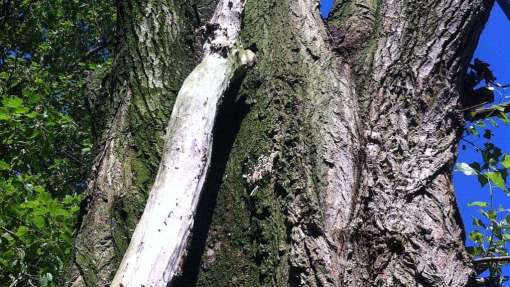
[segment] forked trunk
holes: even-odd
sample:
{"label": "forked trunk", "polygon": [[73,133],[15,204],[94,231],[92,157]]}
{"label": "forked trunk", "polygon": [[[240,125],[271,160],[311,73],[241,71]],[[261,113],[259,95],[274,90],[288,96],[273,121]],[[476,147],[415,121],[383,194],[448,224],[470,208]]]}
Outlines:
{"label": "forked trunk", "polygon": [[[338,0],[327,24],[320,18],[317,0],[246,0],[241,36],[241,45],[257,52],[257,65],[247,73],[236,94],[220,111],[220,121],[208,139],[215,137],[211,168],[199,160],[191,160],[173,170],[185,172],[187,166],[201,165],[198,178],[190,177],[193,182],[205,181],[206,198],[200,203],[194,221],[202,225],[200,229],[191,230],[194,236],[182,274],[175,286],[466,286],[473,273],[470,260],[463,246],[463,231],[450,180],[457,144],[463,124],[459,99],[465,70],[493,2],[489,0],[387,0]],[[169,242],[180,230],[188,234],[197,197],[179,201],[177,193],[168,193],[175,204],[188,204],[183,213],[187,226],[157,238],[159,243],[141,249],[142,260],[132,260],[133,264],[152,266],[167,264],[168,260],[158,261],[168,247],[163,242]],[[154,270],[177,270],[181,265],[178,258],[172,265],[141,272],[122,267],[119,272],[143,278]],[[111,212],[93,207],[85,217],[82,230],[87,230],[91,218],[111,218]],[[182,208],[157,208],[158,200],[150,199],[145,210],[166,216]],[[138,227],[140,235],[148,227],[154,235],[165,220],[142,220]],[[129,181],[128,167],[120,165],[115,170],[105,169],[107,176],[122,174]],[[217,78],[226,79],[231,75],[218,67],[213,69],[224,73],[202,75],[201,79]],[[181,255],[188,242],[187,236],[181,236],[175,241]],[[153,192],[161,187],[162,179],[182,181],[168,172],[168,176],[158,177]],[[191,130],[213,120],[208,117],[186,125]],[[166,55],[156,54],[169,61],[184,61],[182,54]],[[163,286],[170,271],[157,282],[148,280],[147,286]],[[221,135],[236,133],[232,148],[227,138]],[[137,145],[149,144],[154,138],[144,137]],[[159,173],[164,173],[169,159],[165,157]],[[192,195],[197,189],[191,188],[182,194]],[[92,251],[99,263],[102,253]],[[137,18],[124,18],[137,26]],[[103,277],[111,276],[114,270],[108,269]],[[200,154],[209,155],[210,149],[204,148]],[[132,242],[143,242],[136,234]],[[168,64],[162,71],[174,71]],[[189,79],[198,79],[194,71]],[[207,140],[200,147],[210,146]],[[155,39],[162,36],[153,31]],[[195,98],[181,104],[191,104]]]}
{"label": "forked trunk", "polygon": [[[338,1],[328,23],[334,57],[326,48],[319,52],[314,48],[329,40],[313,30],[321,30],[322,23],[308,21],[319,17],[315,1],[282,1],[248,2],[243,37],[245,46],[255,45],[259,48],[257,69],[248,75],[240,92],[251,104],[251,111],[244,120],[230,156],[203,256],[198,278],[198,286],[224,286],[234,282],[240,286],[465,286],[473,275],[470,259],[463,247],[463,233],[450,179],[463,122],[459,100],[465,70],[493,1],[374,1],[368,0]],[[350,88],[339,91],[331,88],[339,82]],[[341,77],[331,81],[332,69]],[[236,274],[227,278],[218,274]]]}

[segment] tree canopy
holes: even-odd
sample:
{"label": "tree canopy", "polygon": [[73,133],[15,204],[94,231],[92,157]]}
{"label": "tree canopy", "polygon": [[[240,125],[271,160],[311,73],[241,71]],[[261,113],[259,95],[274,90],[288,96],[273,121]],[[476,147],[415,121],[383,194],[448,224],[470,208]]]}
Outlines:
{"label": "tree canopy", "polygon": [[60,276],[71,249],[73,234],[77,223],[80,200],[90,168],[92,139],[90,114],[88,110],[86,97],[87,75],[99,69],[105,69],[109,66],[115,19],[115,9],[109,1],[36,1],[15,0],[0,2],[0,217],[0,283],[6,286],[58,286],[55,280]]}

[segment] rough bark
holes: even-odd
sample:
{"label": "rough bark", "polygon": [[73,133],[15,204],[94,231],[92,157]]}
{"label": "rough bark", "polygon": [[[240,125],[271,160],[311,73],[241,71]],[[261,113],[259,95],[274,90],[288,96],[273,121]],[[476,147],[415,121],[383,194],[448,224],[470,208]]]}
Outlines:
{"label": "rough bark", "polygon": [[238,41],[244,7],[244,0],[221,0],[211,20],[208,24],[207,38],[204,48],[204,56],[201,62],[185,80],[178,94],[169,122],[165,139],[166,143],[159,170],[143,214],[137,225],[120,266],[110,286],[137,286],[166,287],[180,271],[193,227],[197,204],[202,194],[206,177],[210,167],[212,148],[212,134],[219,107],[225,95],[234,83],[242,79],[242,75],[249,66],[253,65],[255,56],[250,50],[243,49]]}
{"label": "rough bark", "polygon": [[[463,120],[458,103],[463,75],[493,1],[388,1],[356,0],[338,1],[329,22],[333,47],[338,56],[337,79],[349,88],[327,95],[329,82],[321,88],[310,83],[322,83],[329,71],[320,66],[321,61],[333,63],[326,48],[316,53],[313,47],[322,41],[319,32],[312,41],[300,41],[308,30],[303,23],[318,12],[311,2],[304,1],[255,3],[248,1],[249,10],[245,27],[245,45],[257,45],[261,63],[240,91],[253,106],[244,121],[230,157],[202,261],[202,268],[198,281],[199,286],[381,286],[465,286],[472,275],[470,260],[463,247],[462,223],[457,210],[450,179]],[[347,107],[348,114],[337,108],[337,120],[328,113],[336,104],[314,106],[315,99],[322,98],[331,101],[335,99]],[[316,131],[333,130],[338,136],[335,141]],[[215,274],[237,274],[226,279]],[[340,123],[349,129],[334,127]]]}
{"label": "rough bark", "polygon": [[360,40],[368,45],[353,45],[365,50],[354,58],[357,82],[356,89],[360,103],[364,134],[365,163],[362,169],[362,181],[353,211],[343,249],[344,258],[348,259],[343,276],[344,286],[465,286],[473,273],[470,259],[464,249],[462,222],[459,216],[450,179],[457,152],[457,143],[462,133],[463,121],[459,100],[465,71],[493,1],[387,1],[367,6],[376,13],[375,30]]}
{"label": "rough bark", "polygon": [[90,100],[94,118],[95,150],[95,161],[82,211],[81,225],[75,240],[72,262],[65,280],[72,286],[108,286],[127,247],[132,233],[142,213],[147,195],[159,165],[164,133],[176,95],[184,79],[196,64],[201,47],[200,34],[197,30],[210,15],[215,6],[215,0],[192,1],[185,4],[172,1],[119,1],[117,3],[117,46],[112,71],[100,85],[101,87]]}
{"label": "rough bark", "polygon": [[248,74],[238,94],[251,109],[241,126],[227,165],[203,259],[203,267],[197,282],[197,286],[335,286],[339,284],[339,265],[335,238],[347,222],[352,191],[356,190],[359,158],[357,104],[353,96],[349,67],[338,61],[328,46],[328,36],[318,12],[317,2],[304,0],[280,1],[247,1],[243,40],[245,47],[256,47],[258,62],[254,70]]}
{"label": "rough bark", "polygon": [[[248,75],[233,98],[221,112],[226,115],[215,132],[213,167],[206,183],[207,202],[202,200],[196,219],[204,225],[196,232],[190,251],[197,254],[188,258],[179,286],[465,286],[473,271],[463,245],[462,225],[456,207],[450,180],[457,142],[463,122],[461,109],[458,105],[463,74],[493,0],[415,0],[351,0],[337,1],[326,31],[315,0],[247,0],[241,37],[243,46],[257,51],[258,64]],[[119,154],[147,145],[155,137],[143,136],[134,146],[123,140],[117,140],[110,156],[98,161],[98,190],[109,191],[108,201],[91,200],[77,243],[78,255],[82,254],[81,273],[100,274],[100,280],[90,279],[88,286],[104,286],[109,280],[131,230],[124,227],[121,247],[114,251],[117,221],[122,218],[114,209],[116,198],[125,198],[124,186],[137,186],[136,190],[148,190],[153,169],[146,173],[147,183],[141,188],[131,182],[131,168]],[[167,54],[139,55],[136,49],[125,53],[136,57],[180,62],[192,58],[190,50],[182,49],[190,58]],[[144,27],[137,17],[125,17],[124,27]],[[124,89],[119,98],[131,103],[138,94]],[[135,204],[121,205],[135,212],[141,212],[144,196]],[[101,129],[124,134],[126,129],[121,120],[115,120],[117,128]],[[182,79],[181,68],[164,70],[177,75],[169,80]],[[234,140],[231,152],[228,139],[215,140],[225,133]],[[130,114],[130,109],[117,108],[115,115]],[[158,163],[151,152],[147,152],[147,162]],[[177,80],[171,90],[175,92],[181,87]],[[142,62],[131,69],[139,72]],[[83,276],[74,281],[83,284]],[[185,29],[176,34],[186,35]]]}

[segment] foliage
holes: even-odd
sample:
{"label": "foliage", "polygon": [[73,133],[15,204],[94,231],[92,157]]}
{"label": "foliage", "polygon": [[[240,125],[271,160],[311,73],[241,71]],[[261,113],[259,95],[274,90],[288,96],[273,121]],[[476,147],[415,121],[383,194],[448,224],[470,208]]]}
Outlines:
{"label": "foliage", "polygon": [[14,0],[0,2],[0,286],[54,286],[70,253],[72,235],[76,225],[80,194],[83,190],[91,159],[90,117],[85,94],[86,76],[98,68],[104,69],[108,65],[115,18],[113,3],[101,0],[83,1],[72,0],[68,1],[57,0],[39,1]]}
{"label": "foliage", "polygon": [[53,286],[54,278],[63,268],[65,261],[69,254],[72,241],[72,235],[75,224],[79,200],[79,196],[73,195],[67,195],[61,200],[54,198],[41,186],[34,185],[30,182],[38,182],[37,178],[30,176],[16,176],[0,182],[0,235],[0,282],[9,282],[10,286]]}
{"label": "foliage", "polygon": [[[477,270],[480,274],[485,272],[488,276],[491,286],[500,286],[509,279],[505,276],[502,267],[507,263],[504,261],[495,261],[481,264],[477,264],[477,258],[499,258],[509,255],[510,239],[510,207],[503,204],[496,204],[495,197],[495,192],[503,192],[510,197],[510,191],[506,183],[510,167],[510,154],[505,153],[493,142],[493,135],[501,124],[509,124],[508,116],[500,107],[502,102],[507,98],[504,93],[507,86],[497,83],[488,65],[477,59],[468,73],[467,84],[472,90],[467,92],[468,96],[481,98],[488,97],[492,99],[489,104],[496,100],[499,104],[492,104],[488,107],[493,110],[486,118],[469,124],[467,128],[467,136],[462,140],[465,144],[461,147],[466,150],[466,144],[473,148],[480,156],[481,160],[469,163],[457,163],[457,170],[468,176],[473,176],[477,177],[481,190],[489,193],[489,201],[472,201],[468,206],[477,209],[479,215],[471,220],[474,228],[469,234],[469,238],[473,244],[467,247],[474,259]],[[475,108],[487,108],[487,107],[476,106]],[[487,104],[484,99],[480,102]]]}

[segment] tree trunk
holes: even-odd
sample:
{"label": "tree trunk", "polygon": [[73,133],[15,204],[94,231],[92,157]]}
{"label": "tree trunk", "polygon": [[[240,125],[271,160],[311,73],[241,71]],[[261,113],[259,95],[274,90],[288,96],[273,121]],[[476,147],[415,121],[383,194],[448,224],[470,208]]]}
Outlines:
{"label": "tree trunk", "polygon": [[165,130],[176,95],[186,76],[198,62],[202,44],[199,29],[210,16],[215,6],[215,0],[204,0],[190,1],[184,4],[179,1],[168,1],[118,0],[117,5],[117,45],[112,72],[99,84],[92,84],[96,89],[90,100],[94,119],[93,130],[95,138],[95,159],[82,212],[81,226],[75,240],[74,257],[65,280],[72,286],[108,286],[111,281],[127,247],[132,233],[143,211],[147,197],[159,164]]}
{"label": "tree trunk", "polygon": [[204,49],[204,58],[185,80],[178,94],[167,129],[166,142],[159,170],[150,194],[143,214],[133,234],[131,241],[113,281],[111,286],[141,286],[166,287],[180,271],[180,267],[185,256],[199,199],[203,193],[205,180],[210,166],[212,151],[213,128],[217,117],[218,107],[234,82],[240,79],[248,67],[253,66],[255,55],[249,50],[243,49],[238,40],[241,27],[241,19],[244,8],[244,0],[220,0],[212,19],[207,25],[209,29]]}
{"label": "tree trunk", "polygon": [[318,51],[316,47],[327,47],[327,40],[311,27],[321,30],[318,16],[316,1],[247,2],[244,35],[245,46],[258,45],[258,66],[247,78],[240,92],[251,103],[250,112],[244,120],[230,156],[205,249],[198,281],[199,286],[409,286],[466,286],[472,272],[470,261],[463,247],[462,225],[456,207],[450,179],[463,120],[458,104],[463,75],[491,6],[491,1],[338,1],[328,23],[335,57],[325,49]]}
{"label": "tree trunk", "polygon": [[[214,149],[204,197],[199,205],[190,252],[177,286],[466,286],[473,273],[470,260],[463,246],[463,228],[456,206],[450,178],[463,123],[460,100],[463,76],[492,4],[493,0],[387,0],[338,0],[326,26],[319,15],[317,0],[247,0],[241,35],[242,45],[257,52],[257,64],[222,107],[214,134]],[[193,19],[188,12],[190,5],[169,5],[178,1],[141,3],[119,2],[120,47],[113,70],[112,82],[117,83],[104,104],[107,124],[98,128],[102,133],[95,174],[90,186],[90,198],[76,245],[74,286],[106,286],[111,279],[140,213],[159,161],[159,149],[153,139],[160,139],[170,112],[172,99],[192,65],[197,45],[192,36]],[[156,127],[146,126],[158,119]]]}
{"label": "tree trunk", "polygon": [[[462,222],[459,216],[450,178],[457,152],[457,143],[462,133],[463,121],[459,107],[463,76],[492,3],[488,1],[388,1],[381,5],[367,1],[367,7],[377,13],[377,30],[370,31],[371,37],[354,38],[352,44],[347,40],[337,41],[339,49],[362,48],[366,54],[353,55],[364,131],[365,162],[361,176],[362,180],[342,249],[346,262],[343,279],[345,286],[465,286],[473,272],[470,260],[464,249]],[[332,25],[339,35],[361,31],[356,26],[357,14],[345,15],[352,19],[348,28],[342,23]]]}

